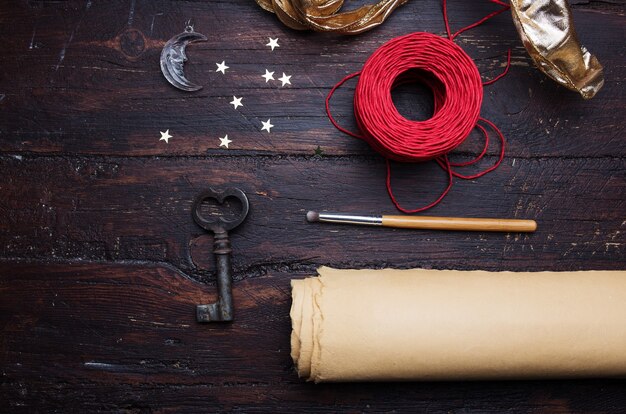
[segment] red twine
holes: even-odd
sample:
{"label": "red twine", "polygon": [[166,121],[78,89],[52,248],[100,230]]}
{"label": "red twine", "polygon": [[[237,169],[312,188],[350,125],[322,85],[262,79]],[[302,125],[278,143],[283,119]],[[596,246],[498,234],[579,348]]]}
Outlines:
{"label": "red twine", "polygon": [[[326,109],[329,119],[337,129],[351,136],[364,140],[375,150],[387,159],[387,189],[390,197],[397,209],[405,213],[414,213],[426,210],[438,204],[451,189],[453,178],[470,179],[477,178],[497,168],[503,159],[505,143],[502,133],[492,122],[480,117],[480,109],[483,95],[483,83],[474,61],[458,46],[452,40],[459,34],[506,10],[509,6],[497,0],[491,1],[506,7],[501,10],[494,12],[477,22],[451,35],[443,0],[444,16],[448,39],[430,33],[418,32],[395,38],[386,43],[371,55],[361,71],[348,75],[332,88],[326,99]],[[434,202],[410,211],[400,206],[393,193],[391,186],[391,169],[389,160],[404,162],[416,162],[435,160],[448,175],[448,186]],[[434,114],[430,119],[423,121],[408,120],[399,114],[392,100],[391,91],[401,84],[416,81],[426,85],[432,90],[434,98]],[[340,126],[331,115],[329,103],[335,91],[347,81],[360,75],[354,96],[354,113],[360,134],[352,132]],[[480,130],[486,140],[482,151],[475,159],[461,163],[449,162],[448,153],[463,143],[475,127]],[[462,175],[451,168],[473,165],[484,157],[489,145],[489,134],[486,127],[493,129],[501,143],[500,155],[495,164],[481,172],[471,175]],[[510,63],[510,50],[505,71],[494,79],[484,84],[492,83],[507,73]]]}

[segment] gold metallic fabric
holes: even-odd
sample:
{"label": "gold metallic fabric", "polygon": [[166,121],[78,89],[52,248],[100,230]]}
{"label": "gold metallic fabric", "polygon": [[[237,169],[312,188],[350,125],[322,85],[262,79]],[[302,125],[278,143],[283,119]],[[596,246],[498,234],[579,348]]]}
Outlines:
{"label": "gold metallic fabric", "polygon": [[560,84],[570,89],[578,92],[586,99],[592,98],[604,84],[603,69],[597,58],[579,43],[573,24],[572,13],[566,0],[510,0],[511,8],[514,22],[526,49],[540,70]]}
{"label": "gold metallic fabric", "polygon": [[[579,43],[573,24],[572,14],[567,0],[510,0],[514,23],[529,54],[540,70],[560,84],[579,93],[586,99],[592,98],[601,88],[604,82],[602,66],[594,55]],[[292,29],[336,32],[343,34],[358,34],[382,24],[393,11],[409,0],[382,0],[370,5],[362,6],[352,11],[340,12],[344,0],[255,0],[263,9],[275,13],[284,24]]]}
{"label": "gold metallic fabric", "polygon": [[344,0],[255,0],[264,9],[276,13],[279,19],[288,27],[299,30],[311,29],[317,31],[330,31],[345,34],[358,34],[382,24],[391,12],[409,0],[383,0],[371,5],[362,6],[354,10],[343,12],[339,12]]}

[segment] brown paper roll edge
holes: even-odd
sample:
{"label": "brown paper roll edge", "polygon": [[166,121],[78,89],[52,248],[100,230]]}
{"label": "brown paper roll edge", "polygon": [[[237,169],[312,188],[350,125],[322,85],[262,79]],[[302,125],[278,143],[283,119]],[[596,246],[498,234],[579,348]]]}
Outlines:
{"label": "brown paper roll edge", "polygon": [[[306,284],[315,285],[311,305],[292,313],[292,325],[298,327],[298,321],[309,320],[313,328],[310,360],[302,361],[296,351],[294,359],[300,375],[310,381],[456,380],[603,377],[626,377],[626,271],[534,272],[529,273],[432,270],[339,270],[322,267],[318,270],[319,276],[298,281],[293,285],[295,298]],[[494,337],[488,340],[481,338],[477,331]],[[368,303],[359,303],[359,296],[366,297]],[[499,297],[497,292],[505,292],[510,298]],[[504,320],[498,320],[498,314],[508,317]],[[384,315],[385,310],[393,311],[397,313]],[[516,306],[520,308],[520,314],[513,312]],[[410,314],[414,311],[420,312],[419,317]],[[388,342],[390,349],[382,349]],[[414,310],[404,308],[415,305]]]}

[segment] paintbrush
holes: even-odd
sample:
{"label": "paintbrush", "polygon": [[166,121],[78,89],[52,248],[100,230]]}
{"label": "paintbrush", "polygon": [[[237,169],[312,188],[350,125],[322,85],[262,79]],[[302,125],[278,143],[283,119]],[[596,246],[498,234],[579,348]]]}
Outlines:
{"label": "paintbrush", "polygon": [[376,215],[367,216],[325,212],[327,213],[320,213],[313,211],[309,211],[306,216],[308,222],[320,222],[350,224],[416,229],[433,230],[473,231],[492,232],[534,232],[537,227],[537,223],[533,220],[482,218],[440,217],[418,216]]}

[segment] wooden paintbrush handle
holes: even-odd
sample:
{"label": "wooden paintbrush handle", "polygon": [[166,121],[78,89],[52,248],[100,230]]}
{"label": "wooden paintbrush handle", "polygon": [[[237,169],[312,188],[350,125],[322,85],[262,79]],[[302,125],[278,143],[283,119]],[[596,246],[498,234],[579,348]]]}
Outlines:
{"label": "wooden paintbrush handle", "polygon": [[417,216],[404,216],[384,215],[382,218],[382,225],[388,227],[419,229],[440,230],[474,231],[519,232],[535,232],[537,225],[534,220],[474,218],[439,217]]}

